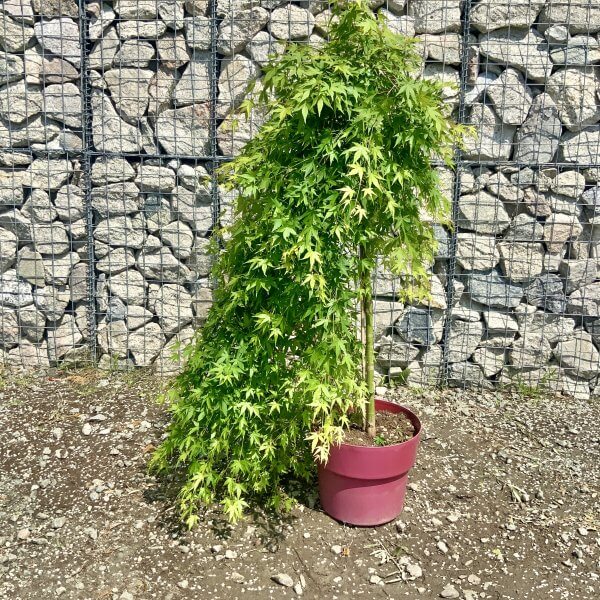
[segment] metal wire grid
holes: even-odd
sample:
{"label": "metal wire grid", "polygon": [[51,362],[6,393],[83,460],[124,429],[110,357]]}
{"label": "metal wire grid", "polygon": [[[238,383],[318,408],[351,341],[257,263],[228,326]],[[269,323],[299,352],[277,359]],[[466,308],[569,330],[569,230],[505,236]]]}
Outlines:
{"label": "metal wire grid", "polygon": [[[0,102],[3,191],[11,197],[0,214],[4,250],[3,282],[11,283],[15,251],[44,271],[44,278],[26,280],[35,302],[2,301],[2,342],[9,362],[18,363],[20,354],[41,355],[60,338],[60,351],[49,356],[53,364],[90,349],[90,358],[111,366],[146,365],[155,361],[168,370],[167,347],[190,336],[210,305],[208,238],[219,218],[229,218],[232,198],[219,189],[213,167],[237,153],[265,118],[257,112],[247,123],[235,116],[248,80],[258,75],[270,54],[281,52],[287,39],[318,45],[326,38],[330,14],[328,2],[200,1],[33,2],[6,1],[1,8],[0,44],[5,49]],[[457,173],[441,172],[453,204],[454,231],[437,228],[441,244],[432,273],[432,300],[428,306],[404,307],[394,300],[399,283],[381,270],[375,277],[380,376],[416,384],[447,383],[488,387],[500,383],[548,383],[575,394],[593,394],[597,375],[598,329],[596,186],[599,178],[597,98],[591,82],[597,77],[599,10],[592,1],[397,0],[371,3],[395,31],[419,36],[426,61],[424,75],[449,82],[446,101],[459,121],[474,123],[480,138],[457,155]],[[60,309],[43,312],[35,298],[47,295]],[[34,335],[24,324],[34,311],[42,325]],[[35,188],[21,179],[36,173]],[[25,206],[35,206],[40,218],[31,217]],[[15,285],[29,290],[18,276]]]}

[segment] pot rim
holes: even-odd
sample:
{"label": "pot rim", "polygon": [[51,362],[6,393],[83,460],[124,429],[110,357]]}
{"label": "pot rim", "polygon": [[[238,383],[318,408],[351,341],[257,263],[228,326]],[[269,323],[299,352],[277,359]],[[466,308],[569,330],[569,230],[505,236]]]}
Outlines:
{"label": "pot rim", "polygon": [[[340,448],[345,446],[351,448],[358,448],[371,451],[385,451],[386,449],[397,448],[405,444],[409,444],[415,440],[415,438],[419,438],[423,428],[420,420],[416,414],[410,409],[403,405],[380,397],[375,397],[376,403],[384,404],[388,404],[400,408],[400,412],[404,413],[412,423],[415,428],[415,432],[413,436],[407,440],[397,443],[384,446],[366,446],[342,442],[339,444],[332,445],[337,448]],[[377,404],[376,405],[376,412],[394,412],[383,409],[377,410]]]}

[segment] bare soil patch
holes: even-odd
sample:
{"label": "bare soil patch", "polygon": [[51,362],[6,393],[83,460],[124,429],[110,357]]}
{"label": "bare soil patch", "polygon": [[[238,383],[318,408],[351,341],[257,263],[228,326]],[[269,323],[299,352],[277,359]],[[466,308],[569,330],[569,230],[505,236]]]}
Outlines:
{"label": "bare soil patch", "polygon": [[[4,377],[0,397],[0,598],[12,600],[80,599],[99,600],[179,599],[216,600],[294,598],[300,590],[305,598],[434,599],[441,597],[529,600],[564,599],[592,600],[600,597],[600,403],[557,397],[524,398],[516,394],[448,390],[425,392],[391,391],[386,398],[401,398],[423,421],[423,440],[407,496],[405,511],[397,522],[373,529],[350,528],[333,521],[319,509],[315,488],[297,490],[302,503],[286,518],[277,519],[258,513],[230,528],[215,509],[207,511],[199,527],[190,533],[179,526],[173,502],[174,482],[150,477],[145,469],[149,455],[164,433],[165,410],[153,402],[161,383],[149,374],[109,375],[92,371],[33,377]],[[297,591],[274,582],[273,576],[288,575]]]}
{"label": "bare soil patch", "polygon": [[376,422],[377,426],[375,437],[369,435],[358,425],[353,425],[346,433],[344,439],[344,443],[355,445],[368,447],[375,446],[387,446],[402,443],[414,437],[415,431],[412,423],[407,416],[402,413],[393,414],[393,413],[382,411],[377,413],[377,418]]}

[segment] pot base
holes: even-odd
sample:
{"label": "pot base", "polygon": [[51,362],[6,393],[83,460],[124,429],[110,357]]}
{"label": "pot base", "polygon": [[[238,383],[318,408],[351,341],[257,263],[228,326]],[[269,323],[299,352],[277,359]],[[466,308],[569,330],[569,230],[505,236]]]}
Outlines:
{"label": "pot base", "polygon": [[415,427],[415,436],[403,443],[381,447],[368,447],[343,444],[332,448],[327,464],[319,464],[319,489],[321,504],[325,512],[336,520],[349,524],[360,526],[376,526],[392,521],[402,512],[409,470],[414,464],[421,431],[421,425],[418,418],[409,410],[399,405],[384,400],[376,399],[376,410],[397,413],[403,412],[411,421]]}

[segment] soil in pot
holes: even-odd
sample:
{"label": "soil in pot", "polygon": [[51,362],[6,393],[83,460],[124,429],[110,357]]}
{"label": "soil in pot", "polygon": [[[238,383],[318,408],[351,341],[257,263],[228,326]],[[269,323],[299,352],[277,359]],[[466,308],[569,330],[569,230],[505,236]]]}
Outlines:
{"label": "soil in pot", "polygon": [[414,425],[404,413],[394,413],[382,411],[377,413],[377,430],[375,438],[369,435],[357,424],[352,424],[349,430],[345,431],[344,443],[359,446],[369,447],[372,446],[387,446],[402,443],[414,437],[415,433]]}

